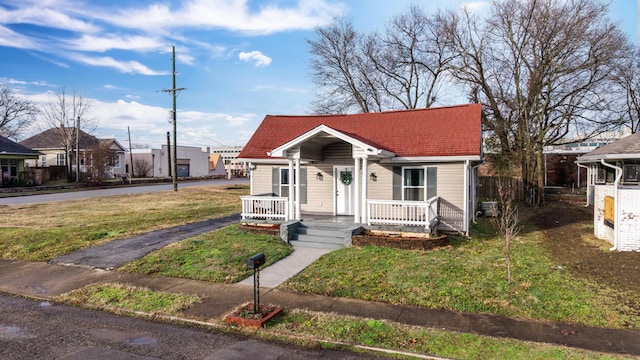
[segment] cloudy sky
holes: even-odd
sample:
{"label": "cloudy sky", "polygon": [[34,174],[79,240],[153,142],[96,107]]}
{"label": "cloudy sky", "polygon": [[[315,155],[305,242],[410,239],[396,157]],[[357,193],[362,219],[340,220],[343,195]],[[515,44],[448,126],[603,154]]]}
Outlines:
{"label": "cloudy sky", "polygon": [[[45,101],[63,88],[69,93],[74,90],[91,100],[91,115],[100,122],[95,134],[99,137],[113,137],[128,147],[127,126],[131,132],[132,143],[157,147],[166,142],[166,132],[171,130],[171,96],[161,90],[172,89],[171,68],[171,46],[176,48],[177,87],[186,88],[177,98],[178,144],[192,146],[244,145],[266,114],[307,114],[314,94],[314,87],[311,81],[307,40],[314,37],[314,27],[326,25],[336,16],[347,15],[359,30],[370,31],[382,27],[393,15],[405,12],[411,3],[421,4],[429,11],[439,8],[459,8],[464,1],[455,0],[404,1],[400,0],[118,0],[0,0],[0,82],[10,86],[16,93],[38,101]],[[638,12],[636,0],[612,0],[611,17],[634,39],[638,39]]]}

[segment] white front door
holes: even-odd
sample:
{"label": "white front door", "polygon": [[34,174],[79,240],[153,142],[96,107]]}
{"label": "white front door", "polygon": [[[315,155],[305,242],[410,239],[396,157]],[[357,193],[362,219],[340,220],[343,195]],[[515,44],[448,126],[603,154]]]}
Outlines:
{"label": "white front door", "polygon": [[336,215],[354,215],[354,203],[355,187],[353,182],[355,176],[353,167],[334,167],[334,174],[336,193]]}

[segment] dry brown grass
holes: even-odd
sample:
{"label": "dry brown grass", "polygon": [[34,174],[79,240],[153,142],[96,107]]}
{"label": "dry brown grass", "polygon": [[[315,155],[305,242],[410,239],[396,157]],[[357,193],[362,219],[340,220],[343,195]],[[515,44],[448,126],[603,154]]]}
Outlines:
{"label": "dry brown grass", "polygon": [[71,251],[136,234],[210,218],[226,216],[240,211],[240,201],[239,197],[248,193],[248,186],[227,186],[206,186],[185,188],[177,192],[169,191],[145,194],[124,195],[59,202],[25,205],[12,205],[0,206],[3,221],[0,227],[0,258],[19,258],[29,260],[49,260],[54,257]]}

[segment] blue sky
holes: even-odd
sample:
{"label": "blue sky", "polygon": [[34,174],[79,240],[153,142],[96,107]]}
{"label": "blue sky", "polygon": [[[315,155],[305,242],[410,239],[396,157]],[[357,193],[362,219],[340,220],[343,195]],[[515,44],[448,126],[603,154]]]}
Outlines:
{"label": "blue sky", "polygon": [[[171,130],[170,120],[171,96],[161,90],[171,88],[171,45],[176,47],[177,86],[187,88],[177,97],[178,145],[197,146],[244,145],[266,114],[306,114],[314,97],[314,86],[311,80],[307,40],[314,37],[314,27],[326,25],[336,16],[347,15],[359,30],[370,31],[381,28],[393,15],[405,12],[412,3],[420,4],[429,11],[439,8],[458,8],[465,2],[457,0],[408,1],[402,0],[180,0],[0,0],[0,82],[9,86],[17,93],[38,102],[46,101],[63,87],[68,93],[75,90],[92,101],[91,116],[100,123],[94,134],[99,137],[113,137],[128,147],[127,126],[131,129],[132,143],[158,147],[166,142],[166,132]],[[638,11],[636,0],[612,0],[610,17],[637,43]],[[485,3],[479,1],[472,3],[478,7]]]}

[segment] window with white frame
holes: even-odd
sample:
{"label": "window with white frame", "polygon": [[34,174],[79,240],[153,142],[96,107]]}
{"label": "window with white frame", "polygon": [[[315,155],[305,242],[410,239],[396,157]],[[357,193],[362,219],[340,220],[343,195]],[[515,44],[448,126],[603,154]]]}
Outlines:
{"label": "window with white frame", "polygon": [[66,154],[64,153],[58,153],[56,157],[56,165],[59,166],[65,166],[66,164]]}
{"label": "window with white frame", "polygon": [[437,195],[437,167],[403,167],[403,173],[402,192],[404,201],[425,201]]}
{"label": "window with white frame", "polygon": [[[280,168],[280,183],[279,181],[280,188],[280,192],[279,196],[284,197],[288,197],[289,195],[289,181],[291,180],[289,176],[289,169],[287,168]],[[294,176],[293,183],[295,184],[296,183],[295,174],[295,169],[293,170]]]}
{"label": "window with white frame", "polygon": [[47,165],[47,157],[46,155],[42,155],[41,158],[41,165],[42,167],[46,167]]}
{"label": "window with white frame", "polygon": [[120,168],[120,156],[119,154],[115,154],[113,157],[113,167],[116,168]]}

